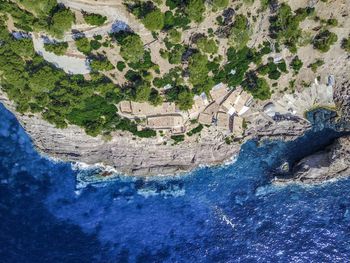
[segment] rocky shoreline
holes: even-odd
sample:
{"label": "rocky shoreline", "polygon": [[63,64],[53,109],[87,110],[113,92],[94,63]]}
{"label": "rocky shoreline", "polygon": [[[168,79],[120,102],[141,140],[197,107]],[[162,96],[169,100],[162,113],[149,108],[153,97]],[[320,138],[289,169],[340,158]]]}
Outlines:
{"label": "rocky shoreline", "polygon": [[[136,138],[126,133],[118,132],[112,133],[112,140],[106,141],[102,136],[94,137],[88,136],[82,129],[76,126],[70,126],[66,129],[59,129],[35,115],[25,115],[17,113],[13,104],[9,101],[4,93],[0,93],[0,102],[4,104],[7,109],[14,113],[21,124],[30,136],[38,151],[49,156],[65,161],[86,163],[88,165],[102,164],[111,167],[122,174],[141,176],[164,175],[172,175],[179,173],[188,172],[202,165],[218,165],[223,163],[238,154],[242,143],[250,139],[293,140],[304,134],[312,126],[304,120],[294,121],[264,122],[255,124],[247,130],[244,138],[240,141],[229,144],[225,143],[223,135],[212,131],[204,132],[198,141],[188,142],[172,145],[165,145],[157,139],[144,139]],[[300,169],[295,168],[292,177],[279,179],[275,182],[301,181],[308,183],[317,182],[344,175],[349,174],[350,163],[347,156],[350,148],[349,138],[339,138],[331,148],[333,150],[327,150],[322,156],[318,153],[310,159],[303,160],[302,163],[309,165],[307,170],[305,165],[299,165]],[[349,82],[345,81],[338,86],[334,94],[335,100],[341,111],[341,123],[349,123]],[[322,164],[325,169],[314,174],[315,168]],[[342,125],[341,129],[345,130],[350,127]],[[331,157],[337,155],[337,160]],[[315,165],[310,165],[310,161]],[[328,158],[328,162],[324,161]]]}

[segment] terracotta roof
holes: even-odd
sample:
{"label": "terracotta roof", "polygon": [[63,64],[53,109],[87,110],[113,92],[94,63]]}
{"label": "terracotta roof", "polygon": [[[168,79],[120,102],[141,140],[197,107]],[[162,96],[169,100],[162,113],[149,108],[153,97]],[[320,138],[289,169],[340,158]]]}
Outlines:
{"label": "terracotta roof", "polygon": [[233,120],[233,133],[236,135],[241,136],[243,133],[243,118],[238,116],[235,116]]}
{"label": "terracotta roof", "polygon": [[223,101],[221,105],[228,111],[233,107],[237,100],[240,93],[240,90],[235,90],[231,92],[227,98]]}
{"label": "terracotta roof", "polygon": [[183,126],[183,117],[180,115],[163,115],[161,116],[156,116],[148,117],[147,120],[147,125],[149,128],[156,129],[170,129]]}
{"label": "terracotta roof", "polygon": [[141,103],[137,102],[131,102],[131,104],[132,114],[136,116],[146,116],[164,114],[171,114],[176,112],[175,103],[171,103],[167,102],[162,104],[158,106],[154,106],[146,102]]}
{"label": "terracotta roof", "polygon": [[221,108],[221,107],[218,103],[214,102],[212,102],[204,111],[204,113],[211,114],[209,115],[215,116],[217,113]]}
{"label": "terracotta roof", "polygon": [[210,91],[210,95],[214,101],[216,101],[219,105],[221,102],[229,92],[227,86],[222,83],[219,84],[213,87]]}
{"label": "terracotta roof", "polygon": [[132,112],[131,105],[130,101],[121,101],[119,105],[120,107],[121,112],[126,113],[130,113]]}
{"label": "terracotta roof", "polygon": [[218,112],[216,119],[217,119],[217,127],[220,128],[222,128],[231,131],[231,123],[230,116],[225,112]]}
{"label": "terracotta roof", "polygon": [[199,123],[206,125],[211,125],[212,121],[212,116],[211,114],[203,113],[204,112],[200,113],[198,120]]}

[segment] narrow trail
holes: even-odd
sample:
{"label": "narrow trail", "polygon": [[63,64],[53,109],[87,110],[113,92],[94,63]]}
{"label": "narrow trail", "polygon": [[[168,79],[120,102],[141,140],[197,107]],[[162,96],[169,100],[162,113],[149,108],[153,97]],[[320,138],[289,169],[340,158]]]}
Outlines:
{"label": "narrow trail", "polygon": [[[80,11],[82,10],[91,13],[95,13],[103,15],[107,17],[108,23],[100,27],[90,27],[85,29],[77,28],[76,29],[82,32],[87,37],[92,37],[95,35],[106,35],[111,32],[112,26],[118,21],[125,23],[129,28],[140,36],[145,46],[147,46],[150,50],[153,62],[159,65],[161,73],[168,72],[173,66],[166,60],[160,56],[159,49],[164,48],[164,44],[159,41],[154,39],[151,32],[143,26],[144,25],[133,16],[122,3],[122,1],[115,1],[107,0],[103,1],[79,0],[59,0],[57,1],[74,10]],[[64,41],[72,41],[74,36],[73,32],[67,32],[64,37]]]}

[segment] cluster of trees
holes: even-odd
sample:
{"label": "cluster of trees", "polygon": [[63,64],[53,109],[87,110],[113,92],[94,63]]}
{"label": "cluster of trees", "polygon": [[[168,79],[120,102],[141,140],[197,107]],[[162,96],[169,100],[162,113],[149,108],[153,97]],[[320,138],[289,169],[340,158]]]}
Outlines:
{"label": "cluster of trees", "polygon": [[268,75],[269,78],[273,80],[278,80],[282,74],[283,73],[287,73],[287,66],[285,61],[284,60],[277,62],[279,63],[274,63],[273,59],[270,59],[269,63],[266,64],[261,66],[258,68],[258,72],[262,75]]}
{"label": "cluster of trees", "polygon": [[[27,32],[44,30],[53,36],[59,38],[63,37],[64,32],[70,29],[72,25],[75,21],[75,17],[73,12],[61,5],[57,4],[56,0],[38,0],[36,1],[25,0],[21,1],[15,1],[19,3],[8,1],[0,1],[0,11],[6,13],[10,14],[14,18],[15,26]],[[21,9],[18,4],[22,5],[27,9],[25,10]]]}
{"label": "cluster of trees", "polygon": [[127,94],[119,87],[113,84],[109,79],[98,73],[91,74],[92,79],[88,81],[81,75],[68,75],[63,70],[56,68],[34,52],[32,40],[28,39],[23,39],[17,40],[10,35],[4,22],[0,20],[0,37],[2,41],[0,48],[0,66],[2,73],[0,79],[1,85],[11,100],[14,101],[19,112],[33,112],[41,113],[43,118],[59,127],[63,128],[70,124],[75,124],[85,129],[87,133],[93,136],[100,134],[105,134],[115,130],[122,130],[129,131],[138,136],[145,137],[155,136],[155,131],[137,131],[137,124],[127,119],[121,118],[117,113],[117,108],[113,105],[124,99],[128,99]]}
{"label": "cluster of trees", "polygon": [[301,8],[293,12],[290,6],[286,3],[282,3],[275,16],[271,17],[270,22],[270,26],[269,30],[270,32],[270,36],[275,39],[280,43],[285,45],[289,48],[291,52],[295,53],[297,50],[297,45],[298,41],[301,36],[302,31],[299,26],[300,22],[301,22],[307,17],[314,13],[314,8]]}
{"label": "cluster of trees", "polygon": [[246,46],[250,38],[250,34],[249,21],[244,15],[240,14],[236,16],[231,32],[229,39],[230,44],[237,49],[241,49]]}
{"label": "cluster of trees", "polygon": [[93,50],[98,50],[102,45],[99,40],[100,40],[103,38],[99,35],[93,37],[95,38],[91,40],[83,36],[81,36],[75,39],[75,44],[78,50],[84,54],[86,55],[90,55]]}
{"label": "cluster of trees", "polygon": [[87,23],[94,26],[100,26],[104,24],[107,20],[107,17],[103,16],[99,14],[92,13],[88,13],[84,12],[83,15],[83,17],[86,23]]}
{"label": "cluster of trees", "polygon": [[107,58],[107,57],[100,55],[96,56],[90,57],[90,66],[92,70],[97,72],[102,71],[108,71],[114,69],[115,67]]}
{"label": "cluster of trees", "polygon": [[337,42],[338,38],[336,34],[327,30],[323,30],[325,31],[322,31],[316,35],[313,41],[313,46],[314,48],[319,50],[322,52],[328,52],[330,48],[333,44]]}
{"label": "cluster of trees", "polygon": [[54,42],[52,43],[44,43],[44,47],[46,51],[51,52],[57,55],[64,55],[66,52],[68,48],[68,43],[66,42]]}
{"label": "cluster of trees", "polygon": [[187,87],[182,85],[179,85],[167,90],[165,95],[168,102],[169,101],[174,102],[178,105],[181,110],[187,110],[191,109],[194,102],[193,99],[194,95],[191,90]]}
{"label": "cluster of trees", "polygon": [[242,83],[242,87],[247,91],[252,94],[254,98],[264,100],[269,99],[271,96],[271,92],[269,86],[267,82],[264,78],[259,78],[255,72],[254,71],[250,71],[245,75],[245,79]]}

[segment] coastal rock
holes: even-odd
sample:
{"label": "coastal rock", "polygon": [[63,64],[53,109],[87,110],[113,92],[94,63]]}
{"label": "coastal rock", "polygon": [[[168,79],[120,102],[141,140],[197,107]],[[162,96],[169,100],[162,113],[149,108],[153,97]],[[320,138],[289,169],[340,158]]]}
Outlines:
{"label": "coastal rock", "polygon": [[321,183],[332,179],[339,178],[350,175],[350,136],[346,136],[338,139],[329,147],[323,151],[318,152],[303,159],[293,167],[293,170],[291,175],[287,177],[277,177],[272,181],[276,184],[295,183],[314,184]]}
{"label": "coastal rock", "polygon": [[[208,129],[202,132],[201,137],[197,140],[173,145],[165,144],[162,138],[141,139],[124,132],[115,132],[112,136],[112,140],[108,141],[104,140],[102,136],[94,137],[88,136],[81,128],[71,125],[65,129],[59,129],[50,124],[37,115],[25,115],[17,113],[13,104],[9,101],[4,93],[0,94],[0,102],[4,104],[15,115],[32,139],[33,143],[40,152],[49,156],[63,160],[75,162],[82,162],[90,165],[101,164],[112,167],[119,172],[125,174],[146,176],[151,175],[172,174],[190,171],[202,165],[217,165],[229,160],[238,153],[242,142],[234,142],[227,144],[224,139],[224,135],[214,129]],[[272,137],[280,139],[291,140],[298,136],[302,135],[309,126],[304,123],[297,123],[287,122],[283,125],[279,124],[269,125],[267,127],[265,123],[256,126],[256,131],[252,134],[248,135],[245,139],[262,136]]]}

